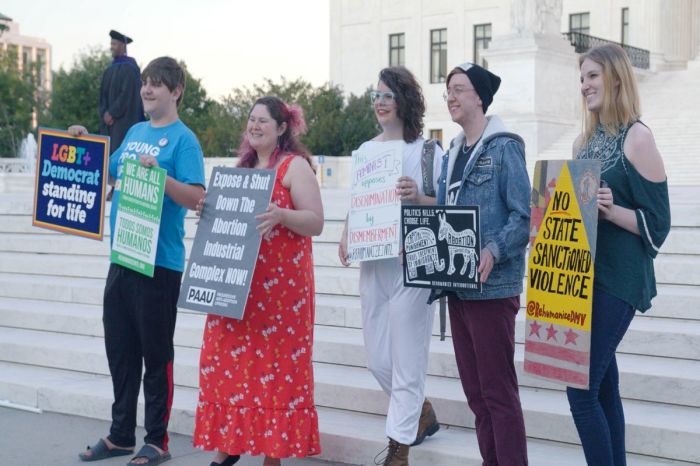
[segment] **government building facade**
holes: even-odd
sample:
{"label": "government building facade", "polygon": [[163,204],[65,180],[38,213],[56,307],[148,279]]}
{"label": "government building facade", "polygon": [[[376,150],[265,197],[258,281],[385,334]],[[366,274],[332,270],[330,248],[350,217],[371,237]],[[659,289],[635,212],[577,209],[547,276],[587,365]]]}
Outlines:
{"label": "government building facade", "polygon": [[442,96],[446,76],[453,67],[466,61],[482,64],[503,78],[503,83],[489,112],[500,114],[513,129],[522,133],[529,148],[539,154],[581,119],[578,86],[577,53],[606,41],[619,43],[627,49],[640,79],[659,71],[682,69],[700,52],[700,0],[431,0],[342,0],[330,2],[330,79],[348,93],[361,94],[370,86],[375,86],[379,69],[392,65],[404,65],[416,74],[423,87],[427,105],[424,136],[437,138],[447,145],[459,128],[451,122]]}

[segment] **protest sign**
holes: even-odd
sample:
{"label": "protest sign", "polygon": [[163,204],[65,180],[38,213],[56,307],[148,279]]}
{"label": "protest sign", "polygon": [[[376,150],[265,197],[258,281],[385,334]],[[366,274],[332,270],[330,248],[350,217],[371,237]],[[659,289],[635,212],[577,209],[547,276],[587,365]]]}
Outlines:
{"label": "protest sign", "polygon": [[92,135],[73,137],[67,131],[63,131],[40,128],[38,135],[38,150],[32,225],[99,240],[103,239],[104,205],[109,143],[109,137]]}
{"label": "protest sign", "polygon": [[348,218],[348,255],[350,261],[360,261],[373,260],[399,256],[401,202],[396,190],[396,183],[402,172],[403,141],[391,141],[389,142],[370,142],[352,153],[352,169],[351,202]]}
{"label": "protest sign", "polygon": [[115,229],[112,233],[112,245],[111,262],[118,264],[153,278],[155,260],[159,234],[167,171],[158,167],[144,168],[137,160],[125,159],[123,163],[123,173],[120,182],[120,192],[115,223]]}
{"label": "protest sign", "polygon": [[531,199],[531,225],[527,283],[526,328],[524,368],[526,372],[574,387],[587,389],[589,384],[590,340],[595,250],[597,234],[597,193],[600,180],[600,165],[599,161],[582,160],[578,161],[537,161]]}
{"label": "protest sign", "polygon": [[403,206],[402,211],[401,224],[405,256],[403,261],[404,277],[404,285],[410,287],[436,288],[455,291],[475,290],[482,291],[478,271],[481,247],[479,210],[478,206]]}
{"label": "protest sign", "polygon": [[192,247],[177,306],[193,310],[242,320],[262,237],[256,228],[259,222],[254,217],[265,212],[270,202],[275,179],[275,170],[216,167],[211,176],[203,210]]}

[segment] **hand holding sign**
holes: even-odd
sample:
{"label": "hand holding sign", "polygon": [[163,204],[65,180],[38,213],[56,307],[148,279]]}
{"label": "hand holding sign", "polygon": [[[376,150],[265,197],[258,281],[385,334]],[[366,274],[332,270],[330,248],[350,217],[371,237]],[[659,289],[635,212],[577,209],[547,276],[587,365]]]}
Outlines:
{"label": "hand holding sign", "polygon": [[88,130],[83,126],[81,125],[72,125],[68,128],[68,132],[71,136],[78,137],[83,136],[88,134]]}
{"label": "hand holding sign", "polygon": [[597,201],[598,209],[601,217],[604,219],[612,222],[614,215],[614,200],[611,188],[606,187],[602,187],[598,189]]}
{"label": "hand holding sign", "polygon": [[396,185],[397,191],[399,195],[402,202],[409,203],[418,203],[418,189],[417,184],[413,178],[406,176],[402,176],[398,178]]}
{"label": "hand holding sign", "polygon": [[158,161],[155,157],[147,155],[140,155],[140,164],[144,167],[148,168],[155,167],[159,167]]}

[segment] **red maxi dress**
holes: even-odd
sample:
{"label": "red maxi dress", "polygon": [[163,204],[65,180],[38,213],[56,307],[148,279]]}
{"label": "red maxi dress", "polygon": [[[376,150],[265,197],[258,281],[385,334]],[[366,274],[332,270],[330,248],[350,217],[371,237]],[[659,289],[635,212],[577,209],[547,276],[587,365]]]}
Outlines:
{"label": "red maxi dress", "polygon": [[[215,450],[232,454],[266,455],[277,458],[310,456],[320,453],[318,418],[314,403],[312,356],[315,293],[311,237],[301,236],[278,224],[261,244],[243,319],[239,321],[211,314],[207,317],[200,359],[200,387],[193,441],[194,445],[205,450]],[[282,208],[294,208],[289,191],[281,184],[293,156],[289,156],[278,168],[272,195],[272,201]]]}

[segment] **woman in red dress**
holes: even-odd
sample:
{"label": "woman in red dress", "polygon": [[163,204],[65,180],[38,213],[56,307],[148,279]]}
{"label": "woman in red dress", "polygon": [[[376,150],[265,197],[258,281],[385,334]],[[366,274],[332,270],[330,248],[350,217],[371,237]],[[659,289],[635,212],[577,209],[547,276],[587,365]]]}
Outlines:
{"label": "woman in red dress", "polygon": [[278,466],[282,457],[303,457],[320,453],[317,412],[314,405],[312,356],[315,294],[311,237],[321,233],[323,226],[323,211],[319,189],[308,151],[297,139],[306,129],[300,107],[289,106],[276,97],[259,98],[251,110],[240,150],[240,167],[257,168],[275,168],[277,172],[271,202],[266,212],[257,217],[260,222],[258,229],[263,237],[243,318],[241,321],[210,314],[206,322],[200,359],[200,390],[193,443],[198,448],[218,451],[211,466],[229,466],[237,462],[241,454],[265,455],[264,466]]}

